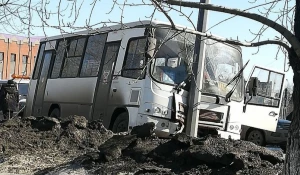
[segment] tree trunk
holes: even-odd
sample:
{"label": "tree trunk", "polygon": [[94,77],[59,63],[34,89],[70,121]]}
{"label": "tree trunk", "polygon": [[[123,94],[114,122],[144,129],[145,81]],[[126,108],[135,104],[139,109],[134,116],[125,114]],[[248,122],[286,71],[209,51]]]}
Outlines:
{"label": "tree trunk", "polygon": [[[285,175],[299,175],[300,173],[300,106],[299,108],[300,102],[300,58],[296,56],[295,52],[292,50],[289,56],[289,61],[294,73],[293,81],[294,83],[293,95],[292,96],[294,108],[292,116],[292,121],[289,132],[289,137],[287,143],[287,149],[283,173]],[[300,41],[300,4],[299,0],[296,0],[295,19],[294,29],[296,38]]]}
{"label": "tree trunk", "polygon": [[[294,83],[293,98],[294,106],[294,110],[292,116],[292,121],[289,132],[289,136],[287,144],[287,149],[285,161],[284,166],[284,173],[282,174],[289,175],[299,175],[300,173],[300,107],[299,109],[300,101],[300,73],[294,71],[294,77],[293,79]],[[298,59],[300,58],[295,57]]]}

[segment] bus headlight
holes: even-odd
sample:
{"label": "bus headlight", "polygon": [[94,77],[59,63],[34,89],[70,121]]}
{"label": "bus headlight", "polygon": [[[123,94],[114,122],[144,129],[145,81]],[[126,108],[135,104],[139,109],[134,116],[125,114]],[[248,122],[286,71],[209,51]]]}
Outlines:
{"label": "bus headlight", "polygon": [[236,130],[239,130],[239,126],[237,124],[235,127]]}
{"label": "bus headlight", "polygon": [[159,107],[155,107],[154,110],[155,113],[160,113],[161,111],[161,109]]}
{"label": "bus headlight", "polygon": [[239,125],[235,125],[234,127],[234,125],[230,125],[229,129],[230,127],[230,130],[235,130],[233,129],[238,130],[240,129]]}

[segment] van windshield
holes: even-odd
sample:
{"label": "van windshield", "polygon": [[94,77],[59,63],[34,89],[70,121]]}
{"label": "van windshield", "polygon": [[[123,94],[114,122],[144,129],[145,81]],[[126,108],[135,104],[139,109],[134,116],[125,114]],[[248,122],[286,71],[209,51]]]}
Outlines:
{"label": "van windshield", "polygon": [[195,35],[169,29],[156,28],[154,34],[157,41],[156,44],[156,51],[158,51],[154,53],[154,59],[151,64],[151,74],[154,79],[162,83],[169,84],[178,84],[185,80],[191,70],[190,66],[194,50]]}

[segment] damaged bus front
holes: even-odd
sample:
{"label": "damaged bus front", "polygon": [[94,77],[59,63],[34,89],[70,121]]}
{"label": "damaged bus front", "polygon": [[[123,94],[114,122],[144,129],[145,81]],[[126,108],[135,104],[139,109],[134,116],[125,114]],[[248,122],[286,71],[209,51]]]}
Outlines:
{"label": "damaged bus front", "polygon": [[[188,104],[188,92],[190,88],[190,81],[193,81],[191,69],[193,60],[195,35],[167,29],[155,28],[152,32],[156,41],[156,49],[153,56],[150,67],[150,73],[151,81],[145,88],[145,95],[143,108],[140,109],[140,113],[145,113],[144,119],[155,122],[158,130],[164,132],[163,126],[169,125],[152,117],[169,118],[176,123],[180,124],[169,127],[168,133],[176,133],[182,131],[187,116]],[[206,46],[205,53],[205,66],[203,75],[202,98],[201,96],[199,123],[199,134],[211,131],[217,131],[221,137],[228,138],[239,139],[241,130],[240,117],[242,115],[243,101],[243,65],[241,53],[241,49],[238,47],[213,41],[208,39],[204,41]],[[145,123],[145,120],[140,123]]]}

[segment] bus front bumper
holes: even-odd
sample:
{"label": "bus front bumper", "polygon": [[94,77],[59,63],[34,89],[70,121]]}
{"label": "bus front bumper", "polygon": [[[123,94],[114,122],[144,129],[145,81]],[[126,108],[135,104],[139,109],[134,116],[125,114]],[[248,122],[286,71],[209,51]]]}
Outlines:
{"label": "bus front bumper", "polygon": [[[174,135],[183,131],[184,126],[180,126],[182,125],[178,122],[173,122],[168,119],[161,118],[152,116],[144,115],[139,114],[137,121],[137,125],[142,125],[145,123],[153,122],[155,125],[155,129],[154,131],[157,136],[167,138],[171,136],[169,135]],[[223,131],[218,130],[218,135],[222,138],[227,139],[240,140],[240,134]]]}
{"label": "bus front bumper", "polygon": [[137,121],[137,125],[143,125],[144,123],[148,123],[153,122],[155,125],[155,129],[154,131],[156,136],[161,137],[166,137],[166,138],[172,135],[182,132],[183,128],[179,122],[173,122],[168,119],[145,115],[143,115],[139,114],[138,117]]}
{"label": "bus front bumper", "polygon": [[240,140],[240,134],[228,132],[226,131],[222,131],[218,130],[218,135],[222,138],[227,139]]}

